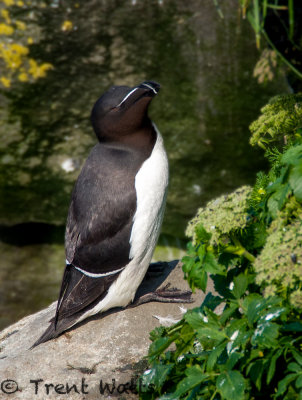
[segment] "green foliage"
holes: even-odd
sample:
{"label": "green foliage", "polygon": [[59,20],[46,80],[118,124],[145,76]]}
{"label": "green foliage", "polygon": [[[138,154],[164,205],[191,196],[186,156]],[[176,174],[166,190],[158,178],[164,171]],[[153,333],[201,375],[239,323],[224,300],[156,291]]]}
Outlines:
{"label": "green foliage", "polygon": [[[266,154],[272,164],[268,174],[259,173],[254,188],[243,187],[231,194],[212,201],[198,211],[197,216],[190,222],[187,232],[192,239],[186,256],[182,259],[184,275],[193,291],[197,289],[206,290],[209,275],[213,281],[216,294],[208,293],[200,307],[188,311],[179,323],[167,328],[158,328],[151,333],[152,342],[148,356],[150,367],[142,376],[140,398],[144,400],[201,399],[217,400],[278,399],[289,400],[302,398],[302,245],[302,140],[292,136],[284,149],[268,148]],[[298,128],[285,121],[279,134],[285,134]]]}
{"label": "green foliage", "polygon": [[291,142],[298,137],[301,137],[302,119],[302,94],[298,94],[294,95],[287,95],[277,96],[271,99],[271,101],[261,109],[262,115],[249,126],[252,133],[250,141],[251,145],[257,145],[265,149],[271,148],[272,145],[281,145],[287,142]]}
{"label": "green foliage", "polygon": [[[301,396],[302,357],[299,351],[302,344],[301,330],[302,325],[285,305],[283,299],[276,297],[265,299],[259,294],[251,293],[253,284],[248,282],[249,276],[244,272],[233,278],[230,270],[226,279],[234,284],[233,290],[220,291],[221,297],[208,294],[201,307],[188,311],[181,322],[172,327],[153,331],[149,355],[150,367],[142,376],[142,386],[141,399],[217,399],[236,400],[256,398],[269,399],[275,394],[275,399],[298,399],[298,392]],[[221,315],[212,312],[222,300],[226,304]],[[175,351],[167,350],[172,342],[175,346]],[[292,392],[297,397],[290,397]]]}
{"label": "green foliage", "polygon": [[[186,231],[186,235],[193,238],[193,243],[204,239],[201,232],[201,228],[208,235],[209,241],[212,246],[217,246],[225,242],[226,238],[225,235],[245,228],[248,222],[248,214],[245,212],[247,199],[251,191],[251,187],[247,186],[244,186],[229,195],[224,195],[208,203],[206,207],[198,210],[197,215],[189,223]],[[199,226],[201,219],[202,221],[202,227]]]}
{"label": "green foliage", "polygon": [[[259,83],[273,79],[272,67],[276,67],[278,59],[289,68],[290,72],[294,74],[298,79],[302,79],[301,66],[301,31],[299,28],[299,16],[301,9],[300,3],[293,0],[276,0],[272,1],[264,0],[238,0],[239,6],[239,10],[244,20],[248,20],[255,34],[256,46],[260,51],[262,42],[266,42],[266,46],[254,71],[254,76],[258,76]],[[212,0],[220,17],[225,18],[219,4],[219,0]]]}
{"label": "green foliage", "polygon": [[301,285],[302,271],[302,245],[302,218],[298,218],[294,223],[283,226],[279,218],[274,222],[270,230],[271,232],[261,253],[257,258],[254,265],[256,276],[256,282],[265,288],[264,292],[265,296],[279,294],[285,297],[289,297],[289,301],[293,306],[302,310],[302,289]]}
{"label": "green foliage", "polygon": [[[244,20],[246,17],[255,33],[256,45],[259,50],[261,46],[261,38],[265,40],[268,46],[272,49],[274,54],[295,74],[297,78],[302,79],[302,75],[300,65],[299,56],[290,56],[301,49],[300,45],[301,41],[301,34],[298,28],[299,20],[295,15],[299,13],[299,4],[294,4],[294,0],[289,0],[285,1],[277,0],[270,2],[267,0],[239,0],[239,3]],[[288,47],[280,46],[280,39],[275,39],[271,29],[272,21],[275,26],[274,29],[280,35],[282,30],[283,39]],[[274,62],[274,58],[271,60]]]}

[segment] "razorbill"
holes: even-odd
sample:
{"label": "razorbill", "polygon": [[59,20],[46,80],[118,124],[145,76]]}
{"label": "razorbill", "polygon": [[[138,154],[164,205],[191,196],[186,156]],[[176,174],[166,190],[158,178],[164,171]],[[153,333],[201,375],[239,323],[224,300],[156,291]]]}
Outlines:
{"label": "razorbill", "polygon": [[[74,325],[92,315],[103,312],[114,307],[125,307],[133,301],[137,290],[145,275],[150,263],[159,234],[164,212],[168,182],[168,161],[161,135],[148,116],[148,107],[153,97],[157,95],[160,85],[150,80],[132,88],[125,86],[113,86],[97,100],[92,110],[91,120],[98,142],[91,151],[80,173],[73,190],[68,216],[65,236],[66,266],[63,277],[55,316],[46,331],[38,340],[33,347],[57,336]],[[154,294],[149,299],[155,299]]]}

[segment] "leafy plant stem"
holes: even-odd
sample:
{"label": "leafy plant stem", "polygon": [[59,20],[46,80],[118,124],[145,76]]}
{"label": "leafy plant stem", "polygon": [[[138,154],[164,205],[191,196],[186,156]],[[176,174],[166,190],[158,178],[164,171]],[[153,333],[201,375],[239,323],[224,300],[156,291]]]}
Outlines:
{"label": "leafy plant stem", "polygon": [[170,335],[178,331],[182,328],[183,324],[183,323],[182,319],[181,321],[177,322],[174,326],[170,328],[168,332],[169,334]]}
{"label": "leafy plant stem", "polygon": [[266,40],[274,50],[277,54],[288,67],[301,79],[302,79],[302,73],[297,70],[285,57],[281,54],[273,43],[270,39],[265,30],[262,30],[262,32]]}
{"label": "leafy plant stem", "polygon": [[248,260],[253,263],[254,262],[256,258],[244,248],[238,239],[234,236],[231,237],[231,238],[235,245],[237,249],[236,252],[233,251],[231,246],[230,245],[227,249],[226,247],[226,251],[235,254],[239,254],[243,256]]}

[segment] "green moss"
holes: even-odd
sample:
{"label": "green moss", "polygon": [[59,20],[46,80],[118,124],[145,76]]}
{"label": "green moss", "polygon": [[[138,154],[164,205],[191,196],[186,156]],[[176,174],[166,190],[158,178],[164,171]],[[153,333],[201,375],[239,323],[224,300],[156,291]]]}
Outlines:
{"label": "green moss", "polygon": [[261,109],[262,115],[249,126],[252,133],[252,136],[250,140],[251,145],[257,145],[265,149],[267,148],[267,145],[272,144],[277,145],[289,142],[296,138],[297,133],[299,135],[298,129],[302,127],[302,94],[277,96],[271,99],[269,103]]}
{"label": "green moss", "polygon": [[218,198],[209,202],[205,207],[198,210],[197,214],[189,223],[186,231],[186,235],[192,238],[194,243],[196,243],[196,229],[201,223],[207,232],[211,234],[210,245],[217,245],[225,241],[230,234],[243,229],[247,226],[248,222],[247,203],[248,198],[252,190],[252,188],[248,186],[243,186],[230,194],[221,196]]}

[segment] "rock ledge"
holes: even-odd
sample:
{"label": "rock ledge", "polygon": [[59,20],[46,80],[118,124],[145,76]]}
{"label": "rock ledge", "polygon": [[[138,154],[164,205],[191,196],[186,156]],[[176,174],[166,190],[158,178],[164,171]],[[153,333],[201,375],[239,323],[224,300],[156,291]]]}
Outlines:
{"label": "rock ledge", "polygon": [[[146,368],[146,363],[143,359],[147,354],[150,343],[149,332],[162,322],[180,319],[184,308],[192,308],[200,305],[204,295],[200,292],[194,296],[194,303],[190,304],[148,303],[134,308],[110,311],[102,317],[98,316],[85,321],[77,327],[69,331],[58,338],[43,344],[32,350],[28,350],[43,332],[50,318],[54,315],[56,302],[40,312],[29,316],[10,326],[0,333],[0,399],[17,399],[24,400],[43,399],[101,399],[106,398],[127,399],[137,399],[135,379]],[[187,282],[183,280],[183,275],[180,264],[176,261],[166,263],[165,271],[161,277],[153,278],[144,283],[140,289],[143,293],[168,284],[181,289],[188,289]]]}

